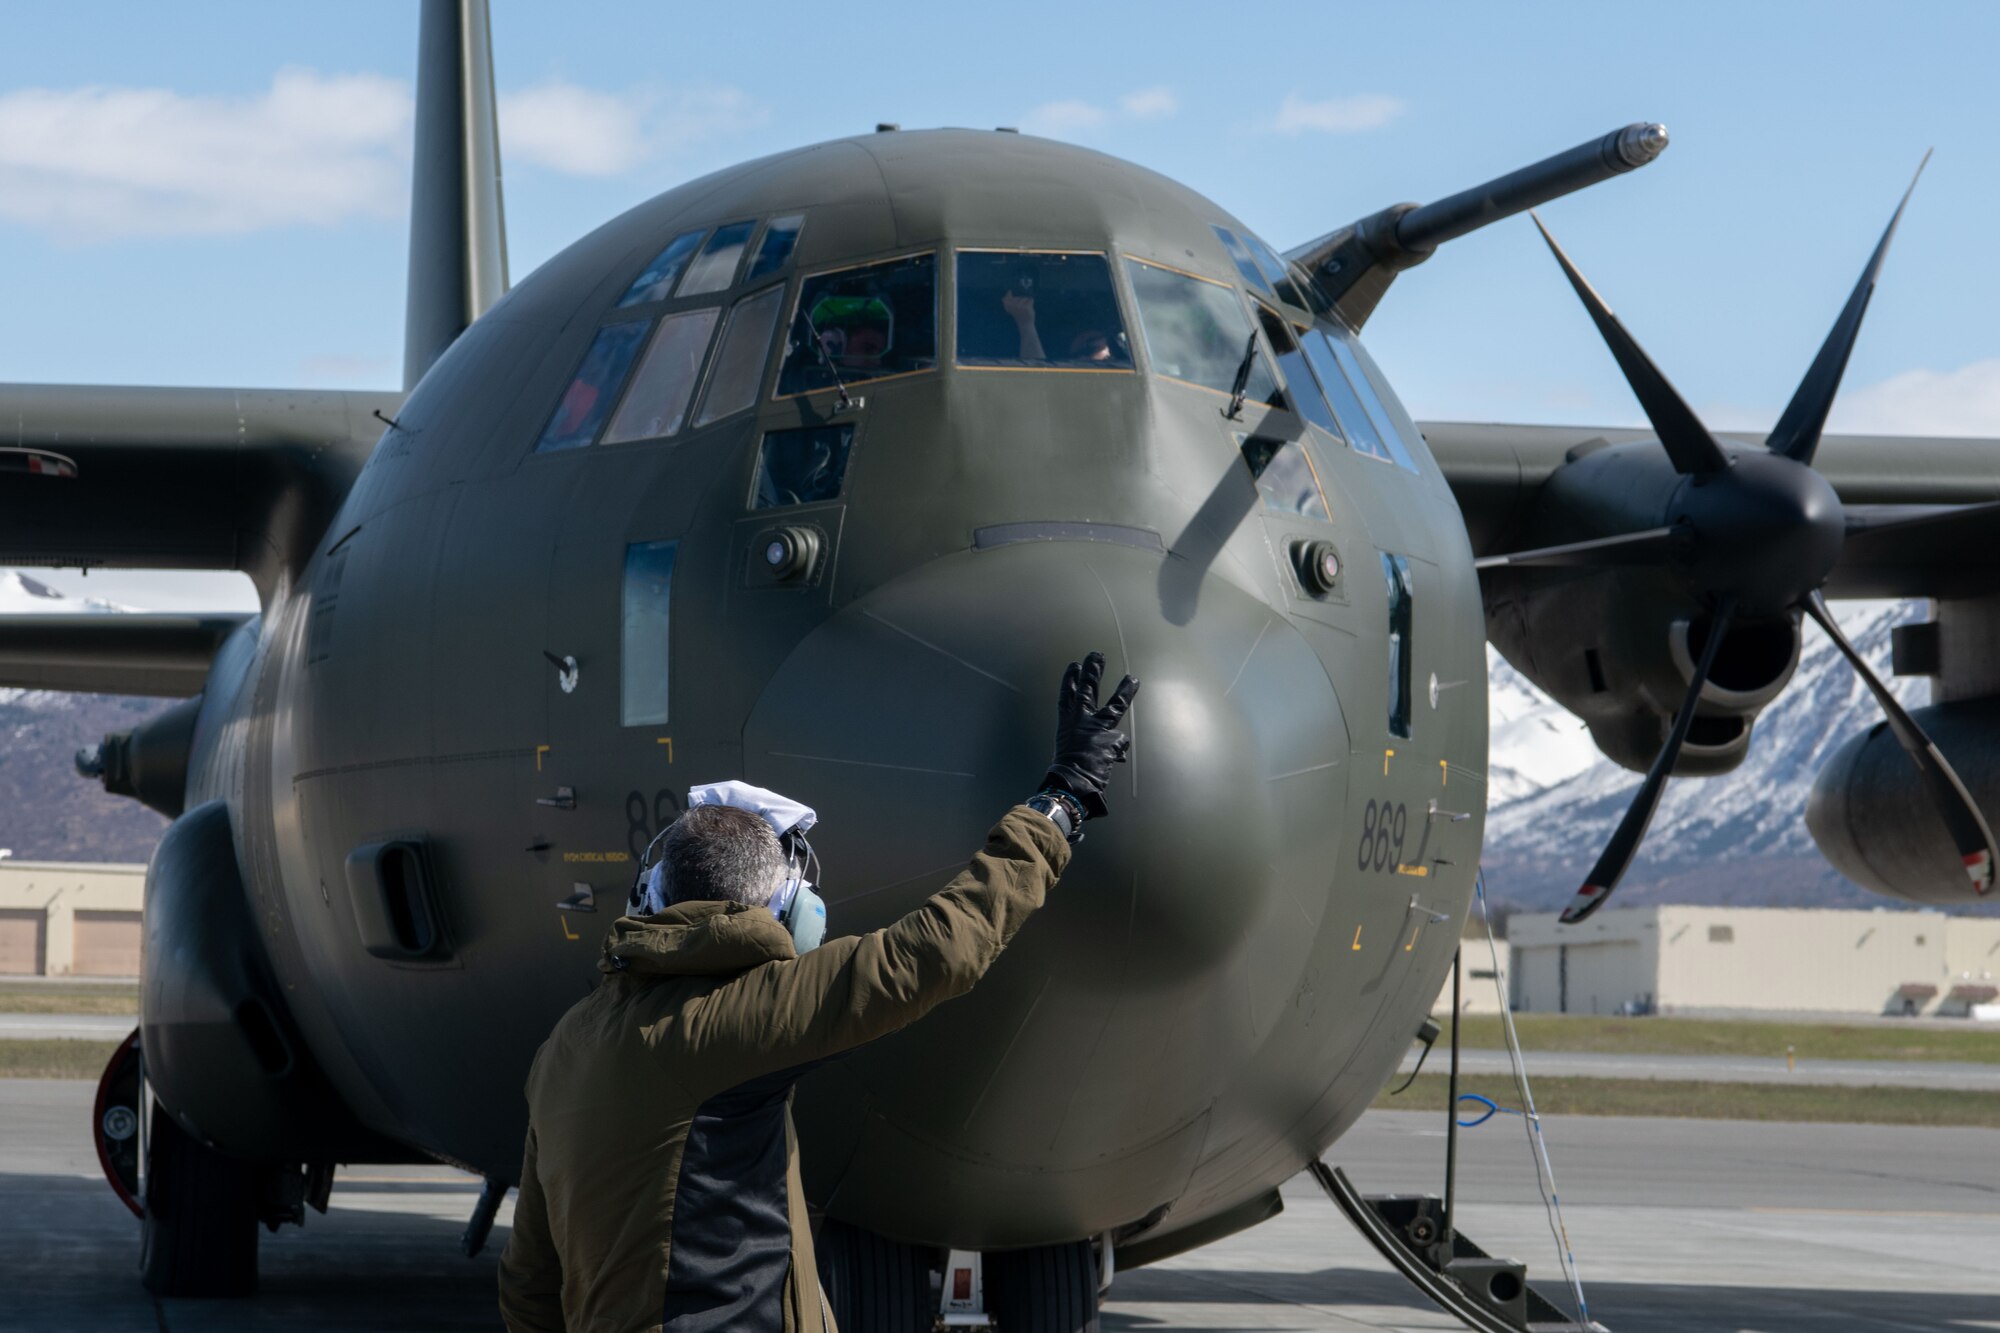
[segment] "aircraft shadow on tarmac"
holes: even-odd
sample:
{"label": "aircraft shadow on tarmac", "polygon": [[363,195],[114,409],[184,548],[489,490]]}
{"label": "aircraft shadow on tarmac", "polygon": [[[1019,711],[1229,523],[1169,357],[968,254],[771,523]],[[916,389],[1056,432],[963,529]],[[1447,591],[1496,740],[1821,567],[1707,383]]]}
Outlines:
{"label": "aircraft shadow on tarmac", "polygon": [[[1740,1329],[1766,1333],[1835,1333],[1886,1328],[1963,1333],[1966,1329],[2000,1327],[2000,1300],[1989,1293],[1834,1291],[1812,1288],[1663,1285],[1587,1281],[1592,1316],[1615,1333],[1732,1333]],[[1332,1267],[1308,1273],[1218,1269],[1181,1270],[1150,1268],[1121,1276],[1101,1322],[1105,1333],[1191,1327],[1182,1321],[1117,1308],[1173,1304],[1262,1305],[1273,1303],[1367,1312],[1367,1328],[1380,1327],[1384,1311],[1411,1308],[1410,1291],[1401,1278],[1385,1271]],[[1209,1333],[1248,1333],[1282,1326],[1261,1320],[1238,1326],[1206,1325]],[[1417,1325],[1432,1328],[1439,1317],[1426,1306]],[[1297,1329],[1320,1327],[1303,1310]]]}
{"label": "aircraft shadow on tarmac", "polygon": [[[459,1182],[369,1182],[349,1189],[377,1196],[379,1207],[336,1206],[328,1215],[262,1238],[259,1293],[242,1301],[154,1301],[141,1289],[137,1270],[138,1224],[98,1182],[74,1175],[0,1174],[0,1248],[7,1256],[0,1292],[0,1330],[42,1333],[239,1333],[249,1331],[497,1329],[495,1266],[506,1232],[498,1227],[485,1254],[472,1261],[458,1255],[459,1215],[469,1211],[476,1191]],[[1762,1333],[1822,1333],[1885,1327],[1962,1332],[1996,1317],[1996,1298],[1990,1294],[1680,1286],[1595,1282],[1588,1285],[1593,1314],[1617,1333],[1683,1333],[1750,1328]],[[1204,1326],[1212,1333],[1352,1327],[1324,1310],[1345,1310],[1366,1318],[1368,1327],[1395,1327],[1397,1310],[1410,1310],[1412,1327],[1436,1327],[1437,1313],[1413,1305],[1403,1280],[1385,1271],[1334,1266],[1307,1273],[1251,1269],[1152,1267],[1120,1275],[1101,1321],[1106,1333],[1193,1327],[1158,1307],[1216,1306],[1258,1311],[1240,1322],[1226,1315]],[[1271,1306],[1295,1306],[1296,1320],[1273,1324]]]}

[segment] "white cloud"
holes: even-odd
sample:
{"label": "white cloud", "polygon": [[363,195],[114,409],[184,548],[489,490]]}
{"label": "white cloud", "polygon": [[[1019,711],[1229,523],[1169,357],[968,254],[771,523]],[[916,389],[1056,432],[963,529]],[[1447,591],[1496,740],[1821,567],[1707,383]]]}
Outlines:
{"label": "white cloud", "polygon": [[1120,99],[1120,105],[1125,114],[1136,119],[1157,119],[1173,115],[1179,108],[1178,98],[1170,88],[1159,86],[1130,93]]}
{"label": "white cloud", "polygon": [[1020,125],[1030,133],[1057,138],[1075,137],[1103,127],[1115,118],[1127,121],[1159,120],[1174,115],[1180,107],[1177,96],[1170,87],[1156,86],[1134,91],[1117,99],[1115,111],[1082,99],[1065,99],[1040,104],[1024,116]]}
{"label": "white cloud", "polygon": [[1045,103],[1033,109],[1023,118],[1022,127],[1032,133],[1049,137],[1061,137],[1097,127],[1105,122],[1109,114],[1102,108],[1083,100],[1070,99]]}
{"label": "white cloud", "polygon": [[[413,101],[407,83],[371,74],[327,74],[291,67],[276,73],[267,91],[237,96],[190,95],[163,88],[26,89],[0,94],[0,218],[40,227],[68,241],[94,241],[123,236],[237,234],[290,225],[335,225],[357,217],[395,218],[407,207]],[[742,91],[730,87],[644,88],[614,94],[555,81],[500,96],[502,157],[576,175],[614,175],[761,124],[769,112]]]}
{"label": "white cloud", "polygon": [[521,161],[575,175],[612,176],[706,142],[753,128],[767,121],[770,112],[740,89],[724,86],[669,91],[644,87],[612,95],[565,82],[550,82],[499,97],[503,159],[509,162]]}
{"label": "white cloud", "polygon": [[1384,94],[1362,94],[1319,101],[1309,101],[1292,92],[1285,97],[1270,128],[1282,133],[1296,134],[1307,130],[1328,133],[1352,133],[1380,128],[1402,113],[1406,106],[1400,99]]}
{"label": "white cloud", "polygon": [[1948,371],[1916,369],[1842,394],[1835,405],[1828,425],[1837,432],[1915,435],[2000,436],[2000,358],[1988,358]]}
{"label": "white cloud", "polygon": [[25,89],[0,95],[0,215],[82,241],[119,235],[230,234],[296,223],[332,224],[354,216],[395,216],[406,195],[411,98],[405,83],[375,75],[323,75],[307,68],[279,70],[267,91],[247,96],[191,96],[164,89],[90,87],[70,90]]}

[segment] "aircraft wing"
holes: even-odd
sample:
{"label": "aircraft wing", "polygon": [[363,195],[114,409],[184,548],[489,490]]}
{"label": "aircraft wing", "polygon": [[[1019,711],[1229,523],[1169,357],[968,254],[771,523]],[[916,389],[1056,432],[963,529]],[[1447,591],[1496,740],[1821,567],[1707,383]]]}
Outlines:
{"label": "aircraft wing", "polygon": [[[0,385],[0,566],[244,570],[266,598],[279,577],[300,570],[385,427],[373,413],[393,416],[402,397],[399,393]],[[110,615],[0,616],[0,686],[178,697],[200,692],[215,651],[245,616]]]}
{"label": "aircraft wing", "polygon": [[246,613],[226,614],[97,614],[0,616],[0,687],[187,698],[202,692],[214,655],[228,635],[251,616]]}
{"label": "aircraft wing", "polygon": [[302,566],[385,427],[373,412],[394,416],[401,394],[297,390],[191,389],[45,385],[0,385],[0,566],[242,569],[266,594],[280,573]]}
{"label": "aircraft wing", "polygon": [[[1827,584],[1826,595],[1837,598],[1977,595],[2000,588],[2000,545],[1987,539],[2000,514],[1984,506],[2000,500],[2000,439],[1825,435],[1812,465],[1833,485],[1846,511],[1848,533],[1842,555]],[[1600,445],[1654,438],[1650,429],[1425,422],[1420,427],[1461,507],[1476,556],[1543,547],[1535,528],[1536,503],[1542,484],[1572,456]],[[1718,438],[1761,449],[1765,437],[1752,433],[1721,433]]]}

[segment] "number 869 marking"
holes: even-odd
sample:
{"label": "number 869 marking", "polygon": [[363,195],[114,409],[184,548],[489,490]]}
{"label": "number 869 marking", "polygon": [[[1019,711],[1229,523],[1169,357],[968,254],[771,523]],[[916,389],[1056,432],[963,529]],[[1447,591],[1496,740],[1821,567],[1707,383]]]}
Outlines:
{"label": "number 869 marking", "polygon": [[1408,824],[1407,810],[1404,804],[1370,799],[1365,806],[1357,856],[1357,868],[1362,871],[1385,872],[1402,863]]}

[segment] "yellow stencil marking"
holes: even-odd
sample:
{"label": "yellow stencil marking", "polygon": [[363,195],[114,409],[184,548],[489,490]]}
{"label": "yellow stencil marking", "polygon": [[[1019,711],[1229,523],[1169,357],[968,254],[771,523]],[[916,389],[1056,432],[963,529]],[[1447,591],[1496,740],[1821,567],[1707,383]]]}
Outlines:
{"label": "yellow stencil marking", "polygon": [[581,938],[570,930],[567,917],[559,912],[559,924],[566,940],[575,941]]}
{"label": "yellow stencil marking", "polygon": [[1357,951],[1361,950],[1361,941],[1362,925],[1357,925],[1352,945],[1352,950]]}
{"label": "yellow stencil marking", "polygon": [[1383,772],[1384,776],[1387,776],[1389,769],[1389,762],[1396,752],[1392,749],[1385,749],[1384,755]]}
{"label": "yellow stencil marking", "polygon": [[1448,760],[1441,759],[1439,762],[1441,773],[1441,786],[1448,786]]}
{"label": "yellow stencil marking", "polygon": [[674,761],[673,752],[673,738],[669,736],[656,738],[656,743],[662,744],[667,747],[668,761],[671,765]]}
{"label": "yellow stencil marking", "polygon": [[623,863],[630,860],[629,853],[624,851],[571,851],[563,853],[562,859],[566,863]]}
{"label": "yellow stencil marking", "polygon": [[536,772],[542,771],[542,757],[552,749],[551,745],[543,744],[535,747]]}
{"label": "yellow stencil marking", "polygon": [[1429,866],[1415,866],[1399,864],[1395,867],[1395,874],[1416,877],[1428,877],[1429,871]]}

